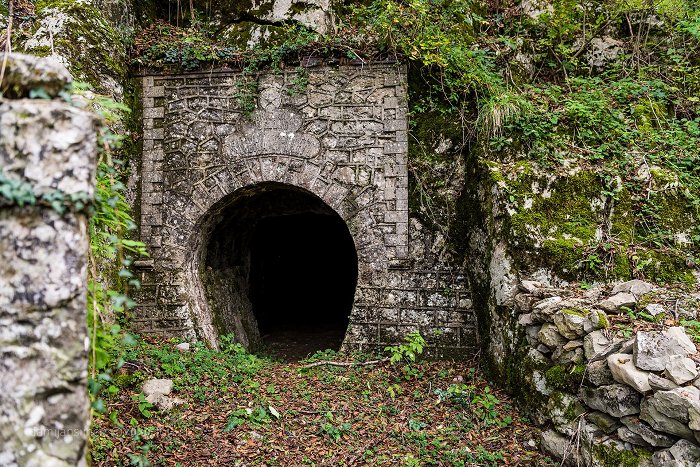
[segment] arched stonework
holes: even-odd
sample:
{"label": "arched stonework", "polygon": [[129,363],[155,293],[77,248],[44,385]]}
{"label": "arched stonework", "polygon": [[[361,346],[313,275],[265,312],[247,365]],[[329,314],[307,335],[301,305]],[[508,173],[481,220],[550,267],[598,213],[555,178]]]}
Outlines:
{"label": "arched stonework", "polygon": [[[258,74],[255,110],[247,115],[241,106],[250,78],[234,72],[216,72],[166,76],[147,76],[143,79],[143,154],[140,170],[140,236],[150,249],[151,259],[140,262],[143,286],[134,322],[140,332],[193,337],[197,335],[215,344],[218,335],[198,277],[203,246],[220,213],[240,189],[271,182],[297,187],[317,196],[345,220],[357,248],[359,274],[354,305],[345,342],[348,347],[384,344],[413,329],[439,330],[447,348],[473,347],[475,334],[464,277],[439,271],[409,271],[406,77],[404,68],[396,65],[376,65],[363,67],[347,66]],[[309,81],[303,90],[298,83]]]}

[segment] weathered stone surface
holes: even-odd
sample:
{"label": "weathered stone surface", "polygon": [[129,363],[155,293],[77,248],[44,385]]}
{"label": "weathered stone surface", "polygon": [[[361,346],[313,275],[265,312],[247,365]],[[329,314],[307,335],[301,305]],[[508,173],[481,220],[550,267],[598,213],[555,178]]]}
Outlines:
{"label": "weathered stone surface", "polygon": [[671,355],[665,366],[665,373],[675,384],[682,385],[698,376],[698,371],[695,362],[690,358],[679,355]]}
{"label": "weathered stone surface", "polygon": [[604,357],[616,350],[616,344],[620,344],[620,340],[609,336],[606,332],[599,330],[590,333],[584,337],[584,349],[586,358],[591,359]]}
{"label": "weathered stone surface", "polygon": [[648,380],[649,373],[640,370],[635,367],[632,361],[632,356],[628,354],[612,354],[607,357],[608,365],[612,373],[613,377],[617,382],[627,384],[642,394],[652,390]]}
{"label": "weathered stone surface", "polygon": [[544,323],[538,334],[538,338],[541,343],[545,345],[550,349],[554,349],[558,346],[562,345],[566,343],[566,339],[560,334],[556,325],[549,323]]}
{"label": "weathered stone surface", "polygon": [[601,301],[598,306],[605,311],[610,313],[619,311],[623,307],[631,307],[635,305],[637,300],[636,300],[635,296],[629,293],[621,292],[610,297],[605,300]]}
{"label": "weathered stone surface", "polygon": [[666,313],[666,309],[663,305],[659,304],[649,304],[645,306],[644,311],[645,312],[654,317],[663,313]]}
{"label": "weathered stone surface", "polygon": [[144,382],[142,387],[142,391],[147,401],[155,406],[159,411],[167,412],[186,403],[183,399],[176,397],[169,397],[173,387],[173,381],[169,379],[151,379]]}
{"label": "weathered stone surface", "polygon": [[618,419],[599,411],[594,411],[586,415],[586,418],[596,425],[602,432],[606,434],[610,434],[616,431],[620,427],[620,423]]}
{"label": "weathered stone surface", "polygon": [[541,446],[544,451],[553,455],[558,459],[561,459],[563,464],[567,465],[565,460],[574,458],[574,450],[568,437],[562,435],[553,430],[548,430],[541,433]]}
{"label": "weathered stone surface", "polygon": [[607,328],[609,324],[607,316],[603,311],[599,310],[592,310],[588,315],[588,320],[592,328],[584,327],[585,332],[588,333],[592,332],[594,330]]}
{"label": "weathered stone surface", "polygon": [[182,352],[189,352],[190,350],[190,344],[188,343],[181,343],[177,345],[176,344],[176,349]]}
{"label": "weathered stone surface", "polygon": [[554,315],[554,322],[561,335],[570,340],[576,339],[584,335],[586,328],[592,329],[593,326],[587,318],[569,309],[562,309]]}
{"label": "weathered stone surface", "polygon": [[593,362],[588,362],[585,375],[585,381],[595,386],[604,386],[614,384],[615,381],[607,363],[607,360],[600,360]]}
{"label": "weathered stone surface", "polygon": [[526,337],[528,341],[531,346],[535,347],[539,344],[538,335],[542,325],[531,325],[526,327]]}
{"label": "weathered stone surface", "polygon": [[[30,91],[40,89],[53,98],[72,81],[71,75],[63,65],[49,57],[40,57],[12,52],[8,57],[2,87],[4,98],[18,98],[28,96]],[[5,54],[0,52],[0,63],[4,60]]]}
{"label": "weathered stone surface", "polygon": [[566,351],[572,350],[583,347],[583,341],[581,340],[572,340],[563,345],[562,349]]}
{"label": "weathered stone surface", "polygon": [[617,431],[618,436],[620,440],[630,443],[634,445],[646,447],[650,445],[639,435],[626,427],[620,427]]}
{"label": "weathered stone surface", "polygon": [[535,295],[524,293],[520,293],[515,295],[514,300],[515,305],[519,309],[521,313],[527,313],[531,311],[534,305],[539,299]]}
{"label": "weathered stone surface", "polygon": [[588,45],[588,49],[585,55],[587,62],[590,67],[599,68],[616,59],[624,50],[624,45],[621,41],[609,36],[602,37],[596,37],[591,39]]}
{"label": "weathered stone surface", "polygon": [[691,406],[696,409],[700,409],[700,390],[691,386],[690,387],[678,388],[667,391],[660,391],[656,392],[649,398],[644,400],[641,405],[641,411],[640,418],[649,424],[653,429],[682,437],[689,440],[694,440],[694,436],[688,425],[690,419],[688,410]]}
{"label": "weathered stone surface", "polygon": [[[88,244],[85,213],[74,205],[66,205],[63,215],[44,205],[17,207],[16,199],[0,196],[0,465],[76,465],[84,463],[89,417],[89,402],[87,391],[86,273]],[[96,130],[94,118],[82,111],[51,101],[17,100],[0,102],[0,169],[5,177],[28,186],[37,195],[52,193],[68,197],[81,193],[87,202],[92,197],[95,168]]]}
{"label": "weathered stone surface", "polygon": [[[264,215],[258,209],[237,229],[222,226],[241,211],[233,207],[243,199],[253,198],[274,186],[317,197],[325,215],[340,217],[346,224],[357,254],[358,281],[343,349],[365,348],[401,340],[406,333],[419,328],[434,340],[429,345],[461,356],[475,350],[478,342],[469,286],[464,274],[439,257],[446,248],[438,233],[420,231],[418,219],[410,220],[408,206],[408,129],[405,66],[379,63],[361,67],[352,66],[312,67],[303,71],[309,83],[301,92],[292,90],[298,73],[290,69],[282,73],[262,73],[256,77],[259,89],[249,117],[231,91],[248,79],[239,72],[198,73],[176,76],[143,76],[143,154],[141,179],[134,179],[135,195],[140,201],[140,238],[147,246],[152,258],[143,271],[145,281],[157,286],[142,288],[132,324],[136,332],[164,334],[188,339],[198,337],[216,346],[219,329],[214,326],[214,312],[223,333],[231,332],[248,348],[260,341],[247,291],[245,268],[206,267],[215,242],[201,232],[242,232]],[[518,279],[507,271],[505,246],[495,249],[488,268],[499,304],[512,306]],[[510,350],[505,348],[493,355],[506,355]],[[244,244],[250,234],[240,234]]]}
{"label": "weathered stone surface", "polygon": [[[688,416],[689,420],[688,425],[690,429],[696,432],[700,432],[700,407],[691,404],[688,408]],[[696,440],[698,440],[698,433],[694,433]]]}
{"label": "weathered stone surface", "polygon": [[91,114],[58,101],[24,100],[0,102],[0,126],[3,130],[0,142],[0,169],[5,176],[18,182],[30,184],[36,197],[59,192],[65,197],[84,195],[88,200],[94,195],[94,181],[96,166],[96,137],[86,137],[86,134],[96,135],[97,119]]}
{"label": "weathered stone surface", "polygon": [[560,346],[554,351],[552,355],[552,359],[558,363],[564,366],[568,366],[572,364],[581,364],[584,360],[584,353],[582,348],[578,347],[568,351],[564,349],[564,346]]}
{"label": "weathered stone surface", "polygon": [[627,386],[619,384],[615,384],[594,388],[583,388],[582,394],[584,402],[592,408],[616,417],[620,417],[637,414],[640,410],[639,408],[640,394],[633,389]]}
{"label": "weathered stone surface", "polygon": [[558,432],[571,437],[575,432],[578,424],[578,418],[585,410],[576,397],[567,393],[555,392],[549,399],[547,405],[547,413]]}
{"label": "weathered stone surface", "polygon": [[562,302],[562,298],[558,296],[554,296],[541,300],[534,304],[531,314],[534,320],[541,323],[552,322],[554,313],[561,308],[557,305]]}
{"label": "weathered stone surface", "polygon": [[655,431],[638,417],[634,416],[628,416],[626,417],[622,417],[620,420],[629,430],[638,435],[648,444],[655,447],[671,447],[678,439],[669,435]]}
{"label": "weathered stone surface", "polygon": [[528,294],[534,294],[538,293],[539,289],[543,289],[545,287],[543,283],[538,281],[524,280],[519,283],[519,288]]}
{"label": "weathered stone surface", "polygon": [[167,395],[171,393],[173,386],[173,381],[169,379],[151,379],[144,382],[142,387],[142,391],[144,395],[149,402],[153,402],[150,399],[158,397],[158,396]]}
{"label": "weathered stone surface", "polygon": [[641,280],[635,279],[633,280],[627,281],[616,285],[612,290],[611,295],[614,295],[620,293],[629,293],[633,295],[638,298],[645,294],[650,292],[656,289],[654,285]]}
{"label": "weathered stone surface", "polygon": [[692,443],[685,440],[680,440],[669,449],[669,450],[674,459],[674,460],[683,462],[687,465],[693,465],[697,466],[700,461],[700,447]]}
{"label": "weathered stone surface", "polygon": [[633,348],[634,362],[637,367],[644,370],[659,371],[663,371],[671,356],[676,355],[684,357],[696,352],[695,346],[687,335],[682,327],[673,327],[663,331],[638,331]]}
{"label": "weathered stone surface", "polygon": [[657,375],[653,373],[649,373],[648,377],[648,381],[652,389],[657,390],[667,390],[674,389],[678,387],[678,385],[667,379]]}

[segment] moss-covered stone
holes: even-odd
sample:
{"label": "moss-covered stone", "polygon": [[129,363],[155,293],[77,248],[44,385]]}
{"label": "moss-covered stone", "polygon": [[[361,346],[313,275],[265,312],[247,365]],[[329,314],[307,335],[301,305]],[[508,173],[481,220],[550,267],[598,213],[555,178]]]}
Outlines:
{"label": "moss-covered stone", "polygon": [[548,369],[545,373],[545,378],[549,387],[554,389],[576,393],[583,380],[586,368],[584,364],[569,366],[565,366],[557,364]]}
{"label": "moss-covered stone", "polygon": [[29,53],[40,55],[57,55],[67,67],[77,81],[83,81],[93,85],[97,91],[121,98],[121,82],[125,79],[127,71],[126,50],[121,37],[104,17],[101,11],[93,5],[75,0],[41,0],[36,3],[37,21],[29,37],[20,44],[20,48]]}
{"label": "moss-covered stone", "polygon": [[641,448],[638,448],[633,451],[624,449],[617,449],[614,445],[603,444],[592,445],[593,456],[605,466],[630,467],[638,467],[641,461],[651,459],[651,452]]}

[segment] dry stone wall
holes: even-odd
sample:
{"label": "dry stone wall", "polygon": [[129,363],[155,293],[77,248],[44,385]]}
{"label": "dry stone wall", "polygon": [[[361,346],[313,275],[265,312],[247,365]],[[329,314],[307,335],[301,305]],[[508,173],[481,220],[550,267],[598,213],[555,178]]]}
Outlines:
{"label": "dry stone wall", "polygon": [[[84,465],[89,415],[87,388],[86,272],[88,246],[85,206],[93,196],[96,161],[96,120],[91,114],[58,100],[0,99],[0,466],[23,465],[59,466]],[[8,60],[9,71],[3,86],[13,91],[9,95],[24,96],[32,89],[41,89],[54,97],[71,77],[63,67],[34,57],[15,55]]]}
{"label": "dry stone wall", "polygon": [[[476,347],[476,333],[466,276],[447,267],[425,270],[415,267],[409,257],[408,173],[407,168],[408,133],[405,68],[394,64],[377,64],[369,66],[345,66],[262,73],[253,77],[231,71],[142,77],[143,103],[143,158],[140,164],[140,237],[150,249],[153,259],[142,263],[142,294],[134,324],[139,331],[192,338],[199,336],[215,344],[218,331],[201,277],[207,238],[223,209],[232,203],[240,189],[268,182],[297,188],[317,197],[344,219],[356,245],[360,273],[345,348],[365,348],[391,342],[418,327],[430,340],[431,347],[460,352]],[[255,104],[251,113],[244,110],[245,102]]]}
{"label": "dry stone wall", "polygon": [[[520,329],[525,339],[518,368],[512,368],[523,387],[521,399],[532,409],[538,422],[549,427],[542,435],[542,448],[569,465],[614,465],[695,466],[700,462],[700,385],[697,366],[698,354],[696,346],[683,328],[674,324],[680,313],[690,315],[697,313],[692,296],[670,301],[662,301],[665,291],[641,280],[632,280],[615,286],[606,293],[597,288],[582,294],[570,289],[553,288],[536,281],[522,281],[519,292],[514,298]],[[626,332],[619,332],[620,320],[625,321],[625,310],[643,313],[660,323],[648,322],[634,333],[631,324]],[[614,318],[618,323],[616,330],[610,328]],[[660,324],[670,318],[669,325]]]}

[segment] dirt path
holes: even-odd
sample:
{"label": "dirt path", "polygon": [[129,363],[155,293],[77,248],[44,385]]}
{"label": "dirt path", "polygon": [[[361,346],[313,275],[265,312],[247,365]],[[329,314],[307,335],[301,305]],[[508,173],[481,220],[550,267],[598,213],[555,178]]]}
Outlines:
{"label": "dirt path", "polygon": [[[235,345],[218,354],[198,346],[195,352],[178,353],[171,342],[143,343],[126,357],[135,373],[116,375],[114,382],[119,392],[106,400],[108,410],[94,421],[91,448],[93,462],[98,465],[238,465],[242,466],[343,465],[553,465],[533,446],[539,435],[512,407],[507,396],[491,389],[473,366],[462,362],[430,362],[407,365],[360,366],[349,368],[322,366],[305,369],[302,363],[273,362],[248,355]],[[139,389],[144,378],[171,378],[176,385],[172,395],[186,400],[185,405],[169,413],[161,413],[139,400]],[[317,354],[317,359],[342,358],[331,353]]]}

